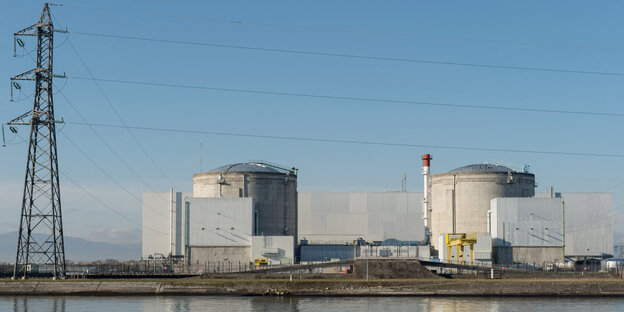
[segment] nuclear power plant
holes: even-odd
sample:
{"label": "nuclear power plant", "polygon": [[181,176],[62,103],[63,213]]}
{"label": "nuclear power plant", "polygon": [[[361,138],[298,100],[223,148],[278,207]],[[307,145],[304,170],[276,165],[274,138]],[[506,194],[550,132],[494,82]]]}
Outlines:
{"label": "nuclear power plant", "polygon": [[422,155],[423,192],[394,191],[390,192],[298,193],[297,169],[264,162],[236,163],[193,175],[193,193],[173,192],[143,194],[143,259],[178,259],[191,267],[208,263],[240,268],[252,266],[260,261],[273,265],[281,265],[365,258],[411,258],[432,261],[489,265],[524,263],[540,264],[547,263],[561,264],[580,259],[600,259],[613,255],[613,201],[611,193],[560,193],[551,188],[548,192],[536,193],[536,175],[525,168],[518,170],[504,165],[483,163],[466,165],[445,172],[435,173],[430,153]]}

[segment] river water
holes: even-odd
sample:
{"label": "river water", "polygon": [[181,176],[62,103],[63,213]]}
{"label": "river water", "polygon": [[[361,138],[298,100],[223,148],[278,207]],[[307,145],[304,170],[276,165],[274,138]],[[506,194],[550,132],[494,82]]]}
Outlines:
{"label": "river water", "polygon": [[0,298],[0,311],[26,312],[53,311],[53,312],[96,311],[124,312],[139,311],[143,312],[166,311],[176,312],[181,311],[532,311],[624,311],[624,298],[532,298],[458,297],[453,298],[445,297],[237,297],[215,296],[167,296],[115,297],[37,297],[9,296]]}

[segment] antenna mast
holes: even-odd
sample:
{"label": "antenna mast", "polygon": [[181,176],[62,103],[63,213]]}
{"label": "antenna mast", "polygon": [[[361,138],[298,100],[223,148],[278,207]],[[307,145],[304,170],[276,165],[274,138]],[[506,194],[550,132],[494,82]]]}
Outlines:
{"label": "antenna mast", "polygon": [[403,192],[407,192],[407,174],[405,173],[403,173],[401,177],[402,184],[401,191]]}
{"label": "antenna mast", "polygon": [[38,23],[14,33],[17,42],[19,36],[32,36],[37,38],[37,51],[36,68],[11,78],[11,86],[19,86],[18,80],[31,80],[35,82],[34,102],[32,110],[9,122],[8,125],[30,125],[30,136],[27,161],[16,258],[14,269],[13,278],[40,273],[51,273],[54,279],[63,278],[66,272],[63,233],[55,125],[52,88],[53,84],[53,40],[54,28],[48,3],[45,3]]}

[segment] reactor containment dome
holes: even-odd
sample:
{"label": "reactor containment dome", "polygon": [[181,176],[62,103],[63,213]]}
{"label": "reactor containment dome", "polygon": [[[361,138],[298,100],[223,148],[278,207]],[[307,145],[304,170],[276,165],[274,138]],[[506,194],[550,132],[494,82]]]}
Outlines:
{"label": "reactor containment dome", "polygon": [[297,168],[286,169],[279,166],[260,162],[249,162],[232,164],[220,167],[207,172],[198,173],[193,176],[193,197],[224,197],[228,198],[245,197],[250,197],[254,199],[254,213],[253,218],[255,232],[253,235],[297,236]]}
{"label": "reactor containment dome", "polygon": [[535,193],[535,176],[531,173],[517,171],[511,168],[496,164],[473,164],[466,166],[460,167],[445,173],[431,175],[431,224],[432,242],[435,248],[439,250],[438,237],[445,233],[487,233],[488,212],[492,198],[511,197],[533,197]]}

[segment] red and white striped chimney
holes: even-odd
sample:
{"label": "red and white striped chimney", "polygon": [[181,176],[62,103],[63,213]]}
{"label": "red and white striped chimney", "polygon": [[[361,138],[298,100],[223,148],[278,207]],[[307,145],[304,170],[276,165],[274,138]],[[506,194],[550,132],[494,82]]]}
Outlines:
{"label": "red and white striped chimney", "polygon": [[432,160],[432,156],[429,154],[425,154],[422,156],[423,164],[423,169],[422,173],[424,178],[424,196],[422,205],[423,213],[424,226],[425,236],[425,242],[430,243],[429,219],[430,201],[430,161]]}

